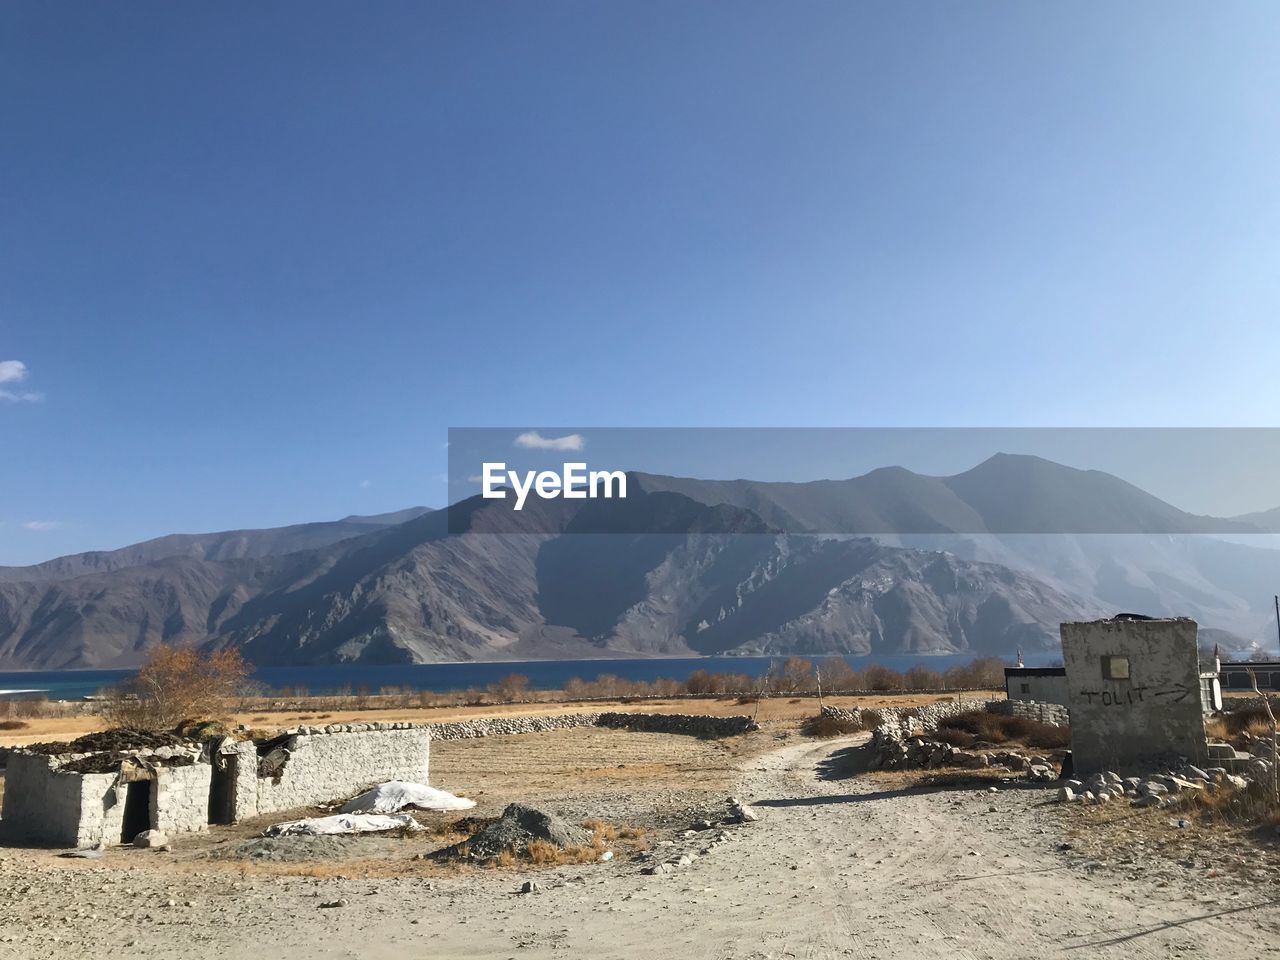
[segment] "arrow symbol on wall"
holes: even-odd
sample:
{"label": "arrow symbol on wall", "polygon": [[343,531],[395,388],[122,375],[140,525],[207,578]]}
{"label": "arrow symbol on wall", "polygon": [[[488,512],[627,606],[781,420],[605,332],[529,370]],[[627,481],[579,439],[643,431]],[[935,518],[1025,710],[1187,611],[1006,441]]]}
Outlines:
{"label": "arrow symbol on wall", "polygon": [[1173,697],[1173,702],[1180,702],[1188,697],[1192,692],[1192,688],[1185,685],[1179,685],[1171,689],[1156,691],[1154,696],[1159,697],[1164,697],[1168,696]]}

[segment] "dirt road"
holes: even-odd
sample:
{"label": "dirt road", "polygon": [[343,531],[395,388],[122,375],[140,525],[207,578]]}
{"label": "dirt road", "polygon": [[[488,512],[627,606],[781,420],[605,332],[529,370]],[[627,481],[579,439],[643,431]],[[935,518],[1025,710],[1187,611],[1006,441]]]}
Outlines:
{"label": "dirt road", "polygon": [[[732,839],[668,875],[644,876],[632,861],[524,873],[478,872],[462,877],[399,877],[375,880],[184,873],[102,866],[91,861],[37,862],[9,855],[0,864],[0,957],[76,957],[126,947],[127,956],[251,960],[271,958],[650,958],[920,958],[1025,958],[1030,956],[1253,957],[1280,934],[1280,911],[1271,888],[1207,881],[1199,868],[1144,869],[1141,865],[1093,869],[1073,852],[1059,850],[1061,809],[1048,803],[1050,790],[920,792],[881,788],[864,778],[830,779],[831,758],[854,741],[796,742],[743,761],[740,794],[757,804],[761,820],[735,830]],[[538,893],[518,896],[513,890],[528,877],[542,886]]]}

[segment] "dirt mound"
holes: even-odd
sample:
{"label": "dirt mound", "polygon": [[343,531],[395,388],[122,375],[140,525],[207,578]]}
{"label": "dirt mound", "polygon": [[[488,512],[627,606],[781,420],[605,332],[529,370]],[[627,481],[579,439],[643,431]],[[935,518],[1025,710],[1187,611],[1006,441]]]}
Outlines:
{"label": "dirt mound", "polygon": [[520,856],[527,855],[531,841],[546,841],[560,848],[588,845],[592,835],[585,829],[575,826],[562,818],[518,803],[508,805],[498,820],[484,827],[467,840],[436,852],[433,856],[440,859],[492,860],[505,853]]}
{"label": "dirt mound", "polygon": [[294,836],[256,838],[232,847],[221,849],[208,854],[210,860],[235,860],[242,859],[275,862],[339,862],[346,859],[354,852],[368,847],[360,842],[368,838],[356,836]]}
{"label": "dirt mound", "polygon": [[69,742],[58,741],[32,744],[23,748],[28,751],[50,755],[72,753],[115,752],[150,749],[180,745],[187,741],[172,733],[126,729],[113,729],[87,734]]}

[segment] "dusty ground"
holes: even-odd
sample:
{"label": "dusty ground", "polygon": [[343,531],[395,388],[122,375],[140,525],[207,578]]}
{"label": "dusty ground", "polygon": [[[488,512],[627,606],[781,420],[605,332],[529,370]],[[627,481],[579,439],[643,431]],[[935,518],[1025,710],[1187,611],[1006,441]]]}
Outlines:
{"label": "dusty ground", "polygon": [[[644,862],[623,854],[608,863],[545,869],[447,871],[411,856],[444,842],[421,834],[404,840],[363,838],[338,852],[340,861],[263,862],[220,853],[247,841],[243,826],[180,842],[174,854],[116,849],[100,861],[60,859],[56,852],[0,848],[0,958],[68,958],[104,953],[170,958],[409,958],[820,957],[919,958],[942,952],[959,959],[1042,956],[1253,957],[1280,932],[1274,848],[1251,846],[1264,877],[1241,876],[1209,837],[1168,826],[1166,812],[1143,814],[1151,837],[1178,830],[1177,857],[1154,851],[1138,864],[1108,854],[1107,830],[1134,829],[1133,810],[1053,805],[1053,790],[984,782],[920,790],[907,777],[855,777],[858,737],[817,743],[776,727],[726,744],[596,729],[438,745],[433,755],[434,783],[475,797],[490,814],[517,796],[569,815],[640,823],[659,858],[687,848],[679,833],[691,811],[718,805],[731,790],[756,802],[761,820],[729,831],[731,839],[671,875],[642,876]],[[1096,849],[1080,845],[1078,834],[1092,835],[1106,816]],[[522,897],[513,890],[530,877],[543,889]]]}
{"label": "dusty ground", "polygon": [[[409,721],[427,723],[514,715],[522,716],[604,711],[706,714],[720,716],[758,714],[758,720],[798,720],[816,714],[818,701],[813,697],[794,698],[782,696],[766,698],[759,704],[734,696],[715,698],[689,698],[521,703],[469,706],[427,707],[414,706],[383,709],[309,710],[270,712],[244,711],[233,714],[233,722],[250,727],[274,729],[302,723],[380,721]],[[35,717],[23,719],[27,726],[18,730],[0,730],[0,747],[52,740],[66,740],[104,728],[103,720],[93,715],[62,717]],[[1004,698],[1003,690],[949,694],[890,693],[886,694],[824,698],[824,703],[842,707],[877,708],[887,706],[916,706],[957,697],[980,699]]]}

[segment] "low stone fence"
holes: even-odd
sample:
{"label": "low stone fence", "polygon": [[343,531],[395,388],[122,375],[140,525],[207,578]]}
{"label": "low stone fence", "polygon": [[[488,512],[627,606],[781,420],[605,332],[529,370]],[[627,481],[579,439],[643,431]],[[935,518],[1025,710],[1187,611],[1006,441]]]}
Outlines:
{"label": "low stone fence", "polygon": [[593,726],[642,732],[652,732],[695,736],[705,738],[719,738],[739,735],[759,728],[750,718],[745,716],[719,717],[699,715],[614,712],[610,713],[581,713],[538,716],[517,716],[438,723],[429,725],[432,740],[443,741],[534,733]]}
{"label": "low stone fence", "polygon": [[986,709],[987,700],[961,699],[952,701],[942,701],[914,708],[882,708],[877,711],[881,717],[881,723],[876,729],[875,733],[898,740],[908,739],[917,730],[926,734],[935,731],[943,719],[963,713]]}
{"label": "low stone fence", "polygon": [[[1224,695],[1222,713],[1228,713],[1249,708],[1263,708],[1263,700],[1260,696],[1229,697]],[[1271,701],[1273,711],[1280,717],[1280,698],[1272,696]]]}
{"label": "low stone fence", "polygon": [[598,725],[601,713],[575,713],[543,716],[518,716],[436,723],[429,725],[432,740],[442,741],[543,732]]}
{"label": "low stone fence", "polygon": [[987,703],[987,710],[993,713],[1027,718],[1039,722],[1061,727],[1070,726],[1070,713],[1066,706],[1047,702],[1014,700],[994,700]]}
{"label": "low stone fence", "polygon": [[649,732],[688,735],[708,739],[714,739],[739,735],[759,729],[754,720],[746,716],[721,717],[701,715],[667,714],[606,713],[599,716],[598,726],[640,732]]}

